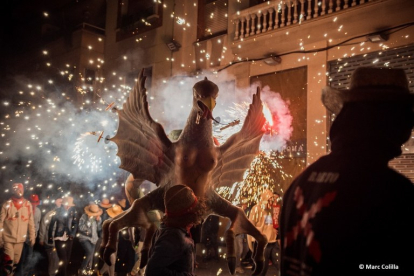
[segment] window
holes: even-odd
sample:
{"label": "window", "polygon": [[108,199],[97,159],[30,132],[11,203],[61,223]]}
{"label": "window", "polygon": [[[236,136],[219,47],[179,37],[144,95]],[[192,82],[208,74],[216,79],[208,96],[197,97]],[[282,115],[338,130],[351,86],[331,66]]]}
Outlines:
{"label": "window", "polygon": [[197,38],[203,40],[215,36],[223,34],[227,32],[228,18],[228,0],[199,0],[198,25],[198,29]]}
{"label": "window", "polygon": [[122,40],[141,33],[154,29],[162,25],[162,5],[152,0],[118,0],[118,13],[117,26],[118,30],[117,35],[117,41]]}

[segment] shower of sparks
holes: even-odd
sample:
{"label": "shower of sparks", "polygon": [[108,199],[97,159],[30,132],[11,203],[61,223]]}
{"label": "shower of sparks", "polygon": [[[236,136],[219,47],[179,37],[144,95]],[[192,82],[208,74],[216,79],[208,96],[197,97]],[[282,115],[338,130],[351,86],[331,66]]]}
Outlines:
{"label": "shower of sparks", "polygon": [[[65,176],[67,181],[72,180],[86,182],[110,195],[111,189],[123,183],[118,176],[125,173],[118,169],[119,161],[116,155],[116,147],[113,143],[105,144],[103,140],[98,143],[96,137],[84,134],[91,129],[105,130],[105,134],[114,135],[118,116],[109,111],[114,111],[124,103],[131,88],[127,86],[123,72],[112,72],[113,79],[107,79],[98,74],[93,78],[78,74],[78,68],[68,60],[59,67],[59,60],[53,60],[53,49],[44,48],[41,53],[44,58],[44,72],[56,71],[47,80],[31,79],[18,89],[8,91],[7,95],[13,95],[13,99],[2,99],[0,125],[0,168],[4,182],[22,181],[28,189],[58,190],[60,194],[68,194],[60,182],[61,176]],[[263,168],[279,163],[274,152],[267,150],[255,160],[242,183],[236,183],[231,187],[221,189],[219,193],[236,200],[247,195],[253,201],[257,199],[261,185],[279,190],[279,186],[268,179]],[[240,120],[239,124],[234,124],[226,128],[219,124],[214,125],[214,135],[221,145],[233,134],[239,131],[247,114],[249,102],[235,103],[227,109],[228,115],[221,123],[225,125]],[[336,48],[332,49],[330,54],[339,61],[359,55],[364,58],[368,55],[375,55],[376,49],[386,51],[393,45],[390,41],[378,44],[374,44],[360,40],[351,47],[342,46],[342,51],[336,52]],[[246,56],[236,55],[229,49],[236,47],[240,49],[250,49],[246,45],[257,37],[251,36],[235,41],[232,47],[223,39],[216,41],[222,45],[215,65],[222,67],[235,61],[252,60],[247,50],[243,51]],[[198,61],[213,60],[215,46],[200,51],[200,59],[196,58],[191,51],[182,54],[182,58],[167,56],[167,60],[172,63],[178,61],[182,68],[193,68]],[[269,107],[271,117],[265,109],[268,126],[274,120],[272,130],[264,136],[270,139],[282,137],[285,142],[289,139],[288,127],[281,128],[281,116]],[[171,23],[179,25],[183,32],[190,29],[190,24],[199,7],[196,2],[191,7],[192,11],[178,16],[171,14]],[[332,43],[339,30],[345,37],[347,26],[341,16],[334,16],[333,21],[337,26],[332,33],[322,33],[318,34],[321,41]],[[103,55],[89,60],[89,66],[101,73],[105,63]],[[332,81],[330,74],[323,64],[322,72],[309,72],[310,78],[318,78],[320,82],[326,77]],[[394,66],[379,53],[378,57],[371,58],[372,65],[390,67]],[[296,50],[304,50],[309,34],[303,33]],[[300,56],[297,63],[309,62],[317,53]],[[283,1],[278,1],[274,8],[279,15],[286,6]],[[411,34],[403,29],[398,35],[398,39],[407,40]],[[209,14],[215,20],[228,20],[229,15]],[[142,45],[150,37],[144,33],[135,39]],[[120,53],[119,60],[131,62],[130,54]],[[280,178],[289,178],[282,167],[278,167]],[[145,18],[139,22],[142,27],[152,25]],[[303,24],[307,19],[300,13],[297,24]],[[99,49],[99,45],[87,45],[90,51]],[[338,72],[345,71],[348,64],[336,68]],[[85,197],[99,196],[99,193],[88,192]],[[43,17],[51,17],[48,11],[43,11]],[[102,43],[104,37],[98,37],[95,43]],[[209,28],[205,28],[206,35],[214,32]],[[168,5],[157,0],[165,10]],[[288,38],[293,32],[283,31]],[[325,119],[320,118],[318,124],[326,123]],[[150,96],[150,104],[158,99]],[[36,167],[43,173],[36,176]],[[325,146],[325,144],[315,141],[315,145]],[[239,16],[244,13],[237,10],[235,15]],[[403,151],[413,151],[406,146]],[[150,113],[156,118],[160,114]],[[318,1],[318,6],[322,7],[322,2]],[[5,185],[5,193],[9,193],[8,189]],[[196,43],[198,48],[203,43]],[[99,84],[100,88],[90,83]],[[259,24],[260,29],[265,25]],[[257,179],[259,184],[254,184]]]}
{"label": "shower of sparks", "polygon": [[252,206],[258,202],[262,192],[266,189],[276,192],[282,196],[284,192],[283,188],[283,184],[293,180],[293,175],[286,173],[280,163],[281,159],[286,157],[279,152],[272,151],[270,152],[262,152],[252,161],[250,168],[246,171],[243,182],[238,183],[234,183],[232,187],[221,187],[216,190],[221,196],[229,200],[234,204],[237,205],[243,202],[248,204],[248,206]]}

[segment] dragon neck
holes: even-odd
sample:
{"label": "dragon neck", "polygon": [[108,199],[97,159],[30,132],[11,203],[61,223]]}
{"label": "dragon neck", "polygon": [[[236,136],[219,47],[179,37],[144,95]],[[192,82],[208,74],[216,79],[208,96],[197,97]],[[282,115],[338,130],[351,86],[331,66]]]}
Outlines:
{"label": "dragon neck", "polygon": [[200,118],[198,125],[196,122],[197,118],[197,110],[193,108],[187,120],[187,122],[183,130],[181,135],[180,140],[182,139],[186,141],[193,141],[196,143],[201,143],[204,145],[209,144],[213,145],[212,124],[212,120],[202,119]]}

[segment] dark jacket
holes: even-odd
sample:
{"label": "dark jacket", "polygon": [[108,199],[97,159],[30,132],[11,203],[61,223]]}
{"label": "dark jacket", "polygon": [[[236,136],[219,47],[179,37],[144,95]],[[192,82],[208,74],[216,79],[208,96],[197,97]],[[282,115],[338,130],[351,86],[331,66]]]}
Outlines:
{"label": "dark jacket", "polygon": [[[84,214],[83,214],[79,220],[78,229],[79,239],[87,239],[91,241],[91,242],[95,244],[100,236],[101,236],[102,228],[102,219],[98,221],[96,221],[95,217],[90,218],[86,213]],[[93,236],[93,231],[95,227],[96,231],[96,236]]]}
{"label": "dark jacket", "polygon": [[181,228],[166,227],[163,223],[161,226],[153,236],[152,246],[149,255],[149,259],[146,270],[146,276],[159,276],[161,275],[166,276],[170,275],[179,276],[192,276],[194,267],[194,243],[192,239],[185,229]]}
{"label": "dark jacket", "polygon": [[66,210],[63,206],[56,209],[56,214],[52,218],[49,226],[48,233],[48,239],[49,243],[52,243],[55,237],[62,237],[65,232],[71,238],[75,237],[77,231],[78,223],[77,211],[74,206]]}
{"label": "dark jacket", "polygon": [[[407,138],[407,128],[410,132],[409,122],[405,127],[404,117],[409,118],[410,113],[401,114],[400,121],[390,115],[397,112],[385,106],[377,109],[372,106],[359,106],[350,109],[345,107],[334,122],[331,129],[332,152],[316,161],[297,177],[284,195],[280,227],[282,246],[282,275],[374,275],[369,273],[387,272],[391,275],[414,275],[413,254],[411,249],[414,245],[413,224],[414,200],[414,187],[410,180],[388,167],[388,161],[401,153],[400,146]],[[387,121],[387,116],[392,117]]]}

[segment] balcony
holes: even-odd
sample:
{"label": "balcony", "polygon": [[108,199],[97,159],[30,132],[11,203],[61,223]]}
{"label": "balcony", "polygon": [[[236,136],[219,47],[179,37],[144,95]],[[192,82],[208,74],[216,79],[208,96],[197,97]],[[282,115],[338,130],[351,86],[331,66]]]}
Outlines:
{"label": "balcony", "polygon": [[249,52],[249,58],[256,58],[271,53],[278,54],[295,50],[303,50],[303,45],[310,44],[320,41],[330,41],[372,33],[383,29],[412,21],[412,13],[414,9],[414,1],[396,0],[280,0],[273,0],[238,12],[233,16],[234,32],[229,34],[233,39],[232,49],[235,54],[244,55]]}

